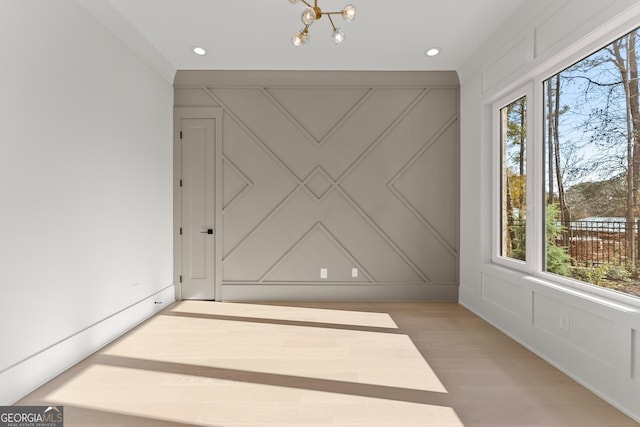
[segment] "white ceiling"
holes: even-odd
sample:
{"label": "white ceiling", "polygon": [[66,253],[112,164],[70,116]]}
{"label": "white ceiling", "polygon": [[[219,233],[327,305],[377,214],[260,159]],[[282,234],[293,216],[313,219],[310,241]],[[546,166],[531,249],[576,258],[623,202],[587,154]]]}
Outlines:
{"label": "white ceiling", "polygon": [[[331,26],[326,16],[311,26],[311,42],[300,48],[294,48],[289,39],[302,27],[300,16],[304,7],[301,3],[293,4],[285,0],[77,0],[142,56],[152,56],[172,69],[257,70],[457,70],[472,53],[524,0],[319,0],[318,5],[325,11],[338,11],[351,1],[357,8],[357,18],[352,22],[346,22],[340,17],[335,18],[336,25],[344,30],[346,38],[342,45],[334,45],[330,38]],[[425,57],[425,50],[434,46],[440,47],[443,53],[433,58]],[[191,46],[203,46],[210,53],[199,58],[191,52]]]}

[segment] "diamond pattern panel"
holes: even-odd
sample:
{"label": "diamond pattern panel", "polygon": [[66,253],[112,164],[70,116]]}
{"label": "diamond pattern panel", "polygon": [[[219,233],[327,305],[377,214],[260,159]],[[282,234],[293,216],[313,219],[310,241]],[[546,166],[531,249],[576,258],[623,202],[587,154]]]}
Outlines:
{"label": "diamond pattern panel", "polygon": [[307,189],[320,201],[323,199],[327,192],[332,186],[332,180],[321,167],[317,167],[309,176],[304,183]]}

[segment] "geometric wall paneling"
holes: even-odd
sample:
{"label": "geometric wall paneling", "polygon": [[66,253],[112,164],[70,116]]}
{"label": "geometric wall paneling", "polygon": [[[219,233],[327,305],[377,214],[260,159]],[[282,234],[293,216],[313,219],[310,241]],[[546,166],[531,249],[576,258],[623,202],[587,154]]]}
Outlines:
{"label": "geometric wall paneling", "polygon": [[223,154],[237,169],[246,179],[253,183],[249,191],[245,191],[241,197],[237,197],[232,205],[223,211],[224,219],[223,247],[224,259],[245,238],[249,235],[254,228],[290,194],[295,187],[295,183],[266,150],[239,126],[229,115],[225,114],[223,125]]}
{"label": "geometric wall paneling", "polygon": [[317,166],[304,181],[304,188],[307,190],[316,198],[318,202],[322,202],[328,194],[328,192],[334,185],[333,181],[329,175],[323,170],[321,166]]}
{"label": "geometric wall paneling", "polygon": [[265,90],[279,108],[291,116],[294,125],[299,126],[317,143],[321,145],[330,133],[340,125],[358,105],[370,91],[365,89],[299,88],[278,88]]}
{"label": "geometric wall paneling", "polygon": [[241,195],[244,191],[249,189],[253,184],[231,161],[223,157],[223,210],[229,208],[229,205]]}
{"label": "geometric wall paneling", "polygon": [[[436,86],[410,84],[404,85],[399,77],[409,76],[409,82],[430,73],[385,73],[380,84],[346,87],[338,80],[325,84],[316,80],[303,85],[299,73],[282,72],[282,83],[262,87],[259,72],[243,72],[256,77],[253,85],[218,84],[213,77],[209,83],[200,87],[201,94],[194,95],[194,86],[176,87],[176,99],[189,105],[189,98],[203,105],[202,94],[206,95],[209,104],[223,108],[223,230],[216,235],[223,241],[222,289],[253,285],[266,290],[276,286],[316,290],[325,285],[327,298],[331,299],[331,287],[355,285],[364,292],[371,286],[404,289],[417,286],[424,291],[418,293],[428,299],[430,285],[451,286],[450,299],[457,297],[458,217],[458,79],[443,87],[439,74]],[[328,269],[328,278],[320,278],[320,268]],[[352,277],[352,268],[358,268],[358,277]],[[393,291],[386,291],[378,294],[393,295]],[[225,76],[212,71],[212,76]]]}
{"label": "geometric wall paneling", "polygon": [[341,242],[348,242],[348,249],[353,256],[367,271],[373,282],[378,283],[420,283],[424,282],[414,266],[404,258],[399,249],[384,232],[369,218],[367,214],[354,204],[344,191],[340,190],[332,193],[327,201],[331,207],[322,221],[336,236],[340,236]]}
{"label": "geometric wall paneling", "polygon": [[318,205],[305,191],[295,191],[289,198],[274,211],[269,214],[224,260],[224,280],[248,282],[258,282],[273,265],[293,247],[304,234],[317,222]]}
{"label": "geometric wall paneling", "polygon": [[306,155],[305,151],[316,150],[316,143],[308,140],[304,132],[290,122],[289,118],[278,109],[260,89],[221,89],[209,88],[212,94],[225,110],[229,112],[251,133],[286,167],[299,179],[305,177],[317,165],[312,156]]}
{"label": "geometric wall paneling", "polygon": [[448,214],[456,210],[458,201],[456,191],[442,191],[442,182],[457,182],[457,169],[453,166],[458,158],[457,137],[457,119],[453,118],[447,125],[445,129],[433,140],[428,142],[420,151],[388,184],[392,192],[414,213],[427,229],[445,243],[451,253],[456,255],[457,230],[456,221],[452,221]]}
{"label": "geometric wall paneling", "polygon": [[291,122],[292,118],[278,109],[264,92],[258,89],[216,89],[208,88],[218,103],[233,114],[252,133],[299,179],[305,177],[319,164],[325,171],[335,178],[342,174],[393,122],[422,91],[416,89],[402,90],[377,90],[366,98],[354,112],[350,111],[348,120],[332,133],[330,139],[323,142],[322,146],[308,139],[303,131]]}
{"label": "geometric wall paneling", "polygon": [[341,126],[332,134],[330,139],[324,142],[324,146],[316,153],[317,161],[334,179],[341,179],[353,169],[358,164],[389,130],[397,124],[417,99],[423,96],[424,89],[393,89],[379,88],[372,91],[361,105],[349,116],[348,121]]}
{"label": "geometric wall paneling", "polygon": [[[336,238],[320,223],[316,223],[265,275],[261,281],[270,282],[295,282],[299,281],[308,282],[324,281],[329,282],[370,282],[368,275],[365,271]],[[320,279],[319,273],[321,268],[331,266],[326,279]],[[358,268],[358,277],[353,279],[351,272],[353,267]]]}
{"label": "geometric wall paneling", "polygon": [[[345,180],[342,186],[353,199],[390,238],[416,267],[425,282],[455,282],[457,278],[457,252],[451,253],[451,245],[443,243],[442,238],[446,231],[434,233],[422,223],[386,185],[413,159],[422,154],[422,149],[448,128],[457,115],[456,90],[432,90],[425,94],[378,143]],[[455,171],[454,180],[439,179],[440,192],[454,194],[457,200],[457,158],[450,158],[446,152],[447,158],[437,158],[433,160]],[[447,219],[445,230],[457,227],[457,207],[439,206],[443,210],[442,217]],[[423,191],[424,178],[418,176],[413,184],[416,192]],[[457,140],[454,140],[455,148],[457,153]],[[423,174],[430,173],[425,170]]]}

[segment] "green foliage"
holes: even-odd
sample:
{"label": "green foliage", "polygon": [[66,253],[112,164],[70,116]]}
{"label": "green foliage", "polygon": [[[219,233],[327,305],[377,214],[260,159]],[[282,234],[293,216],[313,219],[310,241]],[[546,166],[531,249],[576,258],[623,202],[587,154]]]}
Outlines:
{"label": "green foliage", "polygon": [[524,220],[518,224],[509,227],[512,236],[511,245],[511,253],[508,255],[512,258],[524,261],[526,260],[526,224]]}
{"label": "green foliage", "polygon": [[579,280],[598,286],[610,288],[615,288],[617,283],[631,283],[631,273],[623,266],[612,264],[604,264],[596,267],[575,267],[571,268],[571,276]]}
{"label": "green foliage", "polygon": [[571,277],[572,277],[581,281],[595,285],[605,287],[609,287],[610,283],[605,277],[603,266],[598,267],[571,267]]}
{"label": "green foliage", "polygon": [[607,279],[612,280],[626,282],[631,282],[631,274],[624,266],[612,264],[605,264],[599,267],[602,268],[604,277]]}
{"label": "green foliage", "polygon": [[558,246],[556,242],[561,236],[563,230],[559,222],[560,213],[557,204],[551,204],[546,206],[546,216],[545,220],[546,232],[546,271],[564,276],[570,276],[570,263],[571,259],[565,248]]}

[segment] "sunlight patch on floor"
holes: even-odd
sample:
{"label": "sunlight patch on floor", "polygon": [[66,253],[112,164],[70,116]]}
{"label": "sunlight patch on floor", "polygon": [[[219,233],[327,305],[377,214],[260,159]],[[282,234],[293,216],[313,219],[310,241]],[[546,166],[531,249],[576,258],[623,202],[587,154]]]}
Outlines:
{"label": "sunlight patch on floor", "polygon": [[408,336],[404,334],[317,327],[199,318],[170,315],[159,315],[105,349],[100,354],[215,368],[348,382],[381,386],[446,393],[446,389]]}
{"label": "sunlight patch on floor", "polygon": [[160,420],[200,425],[260,427],[291,425],[310,427],[315,426],[411,426],[465,427],[454,410],[449,407],[303,389],[226,380],[179,374],[93,364],[46,396],[46,401],[55,401],[66,405]]}
{"label": "sunlight patch on floor", "polygon": [[390,328],[397,329],[398,327],[389,314],[385,313],[368,312],[313,308],[237,303],[215,303],[208,301],[181,301],[169,310],[176,313],[185,313],[224,316],[228,316],[263,319],[323,323],[367,327]]}

